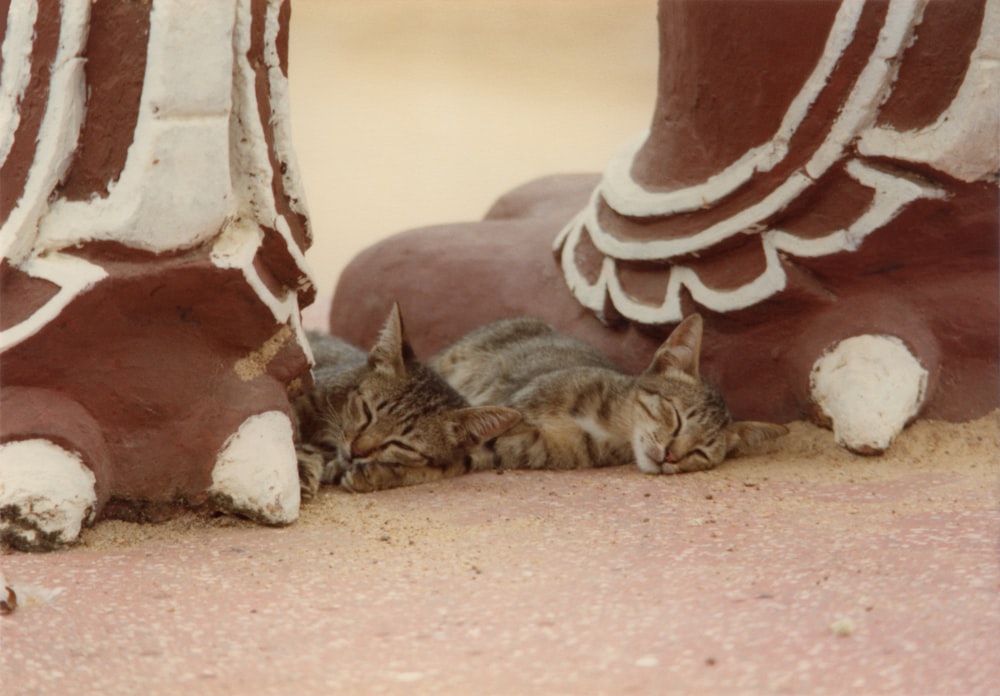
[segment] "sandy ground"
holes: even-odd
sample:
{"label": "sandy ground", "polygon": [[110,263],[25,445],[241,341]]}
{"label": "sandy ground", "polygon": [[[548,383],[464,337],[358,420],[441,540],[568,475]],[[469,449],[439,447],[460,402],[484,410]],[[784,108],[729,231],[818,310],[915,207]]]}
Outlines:
{"label": "sandy ground", "polygon": [[886,456],[860,459],[835,446],[829,432],[801,423],[769,453],[727,462],[714,472],[651,477],[629,467],[591,471],[480,473],[436,484],[363,495],[325,489],[290,528],[268,529],[230,518],[189,516],[155,526],[106,521],[85,532],[80,547],[60,553],[6,555],[3,566],[26,602],[0,621],[0,683],[4,694],[94,693],[207,694],[504,694],[805,693],[992,694],[1000,680],[1000,568],[997,563],[1000,412],[970,424],[916,423]]}
{"label": "sandy ground", "polygon": [[[735,499],[720,503],[710,496],[712,491],[758,493],[754,513],[796,510],[818,513],[823,497],[789,495],[791,487],[849,486],[860,494],[854,503],[861,508],[866,504],[866,484],[904,483],[911,478],[925,479],[928,486],[898,501],[910,511],[930,512],[1000,504],[1000,411],[978,420],[959,424],[922,421],[906,430],[885,456],[860,458],[835,445],[831,432],[806,423],[791,423],[791,432],[758,456],[730,459],[715,471],[681,476],[650,477],[628,467],[574,473],[509,471],[502,474],[488,473],[411,488],[358,496],[325,487],[316,501],[303,506],[298,526],[331,526],[354,541],[373,538],[392,531],[397,543],[420,538],[433,543],[455,540],[452,532],[423,514],[432,511],[448,513],[450,492],[477,493],[485,520],[503,512],[495,508],[495,500],[513,494],[532,497],[543,495],[566,498],[558,507],[572,506],[573,490],[584,484],[623,494],[615,505],[632,505],[629,492],[652,484],[685,500],[684,518],[714,524],[719,516],[736,522],[743,512]],[[229,517],[203,517],[190,515],[158,525],[143,525],[111,520],[83,532],[81,546],[95,550],[109,550],[180,539],[215,529],[254,528],[254,523]],[[394,520],[382,506],[410,498],[410,503],[395,510]],[[390,543],[374,547],[386,559],[395,554]],[[539,509],[537,522],[544,523],[544,509]],[[974,500],[962,497],[974,491]],[[885,510],[891,516],[903,510]]]}

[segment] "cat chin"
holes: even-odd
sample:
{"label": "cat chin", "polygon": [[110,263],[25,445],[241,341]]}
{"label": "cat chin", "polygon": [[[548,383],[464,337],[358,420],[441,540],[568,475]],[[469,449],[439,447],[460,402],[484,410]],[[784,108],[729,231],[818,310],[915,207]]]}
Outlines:
{"label": "cat chin", "polygon": [[648,461],[639,464],[639,469],[644,473],[652,475],[671,475],[680,473],[680,468],[676,465],[667,463],[657,464]]}
{"label": "cat chin", "polygon": [[648,456],[645,452],[639,451],[634,451],[634,455],[637,466],[644,473],[652,475],[671,474],[677,474],[680,470],[677,465],[666,462],[658,462],[654,459]]}

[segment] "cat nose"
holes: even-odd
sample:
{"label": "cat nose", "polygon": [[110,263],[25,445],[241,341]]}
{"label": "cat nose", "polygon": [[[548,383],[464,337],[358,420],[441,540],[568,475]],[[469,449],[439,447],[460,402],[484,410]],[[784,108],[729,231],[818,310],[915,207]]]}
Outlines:
{"label": "cat nose", "polygon": [[679,461],[679,459],[672,450],[668,449],[665,455],[665,461],[669,463],[675,463]]}
{"label": "cat nose", "polygon": [[361,459],[366,457],[372,453],[372,449],[364,446],[364,443],[360,443],[360,439],[355,439],[350,444],[350,452],[352,459]]}

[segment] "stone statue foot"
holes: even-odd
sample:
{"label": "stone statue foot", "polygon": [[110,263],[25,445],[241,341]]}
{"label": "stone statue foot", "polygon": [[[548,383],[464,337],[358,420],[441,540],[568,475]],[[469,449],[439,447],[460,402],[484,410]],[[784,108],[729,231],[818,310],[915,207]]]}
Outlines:
{"label": "stone statue foot", "polygon": [[292,425],[287,415],[277,410],[248,417],[234,434],[227,440],[219,454],[212,475],[212,484],[208,491],[211,501],[222,510],[268,525],[287,525],[297,520],[301,501],[297,457],[295,449]]}
{"label": "stone statue foot", "polygon": [[837,443],[858,454],[882,454],[906,425],[917,416],[924,402],[928,379],[928,372],[900,339],[891,336],[863,335],[844,339],[815,362],[810,381],[811,396],[832,427]]}
{"label": "stone statue foot", "polygon": [[79,453],[67,450],[46,439],[30,439],[8,442],[0,446],[0,541],[20,550],[41,551],[52,550],[76,541],[83,525],[93,521],[97,507],[96,478]]}

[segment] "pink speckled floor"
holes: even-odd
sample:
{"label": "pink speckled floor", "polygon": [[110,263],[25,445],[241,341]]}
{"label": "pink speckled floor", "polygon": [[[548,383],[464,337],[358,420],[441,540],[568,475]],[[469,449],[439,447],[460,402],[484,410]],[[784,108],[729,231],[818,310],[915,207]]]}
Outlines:
{"label": "pink speckled floor", "polygon": [[4,694],[102,693],[291,694],[458,694],[791,693],[990,694],[1000,690],[1000,588],[998,495],[1000,413],[963,426],[919,423],[882,459],[857,458],[835,448],[829,433],[800,423],[773,453],[727,463],[715,472],[651,478],[629,468],[579,472],[485,473],[422,487],[358,496],[327,490],[290,528],[265,530],[234,519],[184,519],[157,526],[102,522],[73,550],[45,555],[8,554],[1,559],[14,585],[61,589],[59,595],[0,618],[0,683]]}

